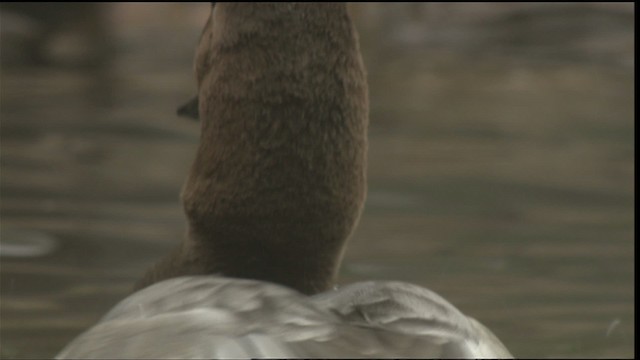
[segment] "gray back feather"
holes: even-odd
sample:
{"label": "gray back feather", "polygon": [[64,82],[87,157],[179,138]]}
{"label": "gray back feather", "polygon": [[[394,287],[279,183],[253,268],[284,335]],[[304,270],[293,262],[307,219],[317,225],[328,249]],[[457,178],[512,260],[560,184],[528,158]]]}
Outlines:
{"label": "gray back feather", "polygon": [[282,286],[258,281],[224,278],[212,276],[192,276],[166,280],[135,293],[119,303],[93,327],[74,340],[59,354],[58,358],[243,358],[273,357],[277,358],[324,357],[378,358],[395,357],[444,358],[504,358],[512,356],[495,336],[478,322],[464,315],[440,296],[424,288],[400,282],[366,282],[349,285],[340,289],[311,297],[305,296]]}

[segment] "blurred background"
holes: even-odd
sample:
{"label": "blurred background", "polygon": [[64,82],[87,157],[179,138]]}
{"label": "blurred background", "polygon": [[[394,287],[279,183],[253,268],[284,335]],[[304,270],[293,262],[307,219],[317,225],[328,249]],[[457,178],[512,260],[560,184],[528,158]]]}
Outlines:
{"label": "blurred background", "polygon": [[[632,357],[634,353],[634,3],[357,3],[351,7],[369,74],[371,105],[368,200],[361,222],[351,241],[340,276],[340,283],[371,279],[394,279],[416,283],[434,290],[493,330],[517,357]],[[2,3],[0,8],[1,38],[1,225],[0,229],[1,293],[0,352],[3,358],[49,358],[131,291],[132,284],[144,270],[182,239],[186,227],[178,195],[198,143],[199,124],[175,116],[176,108],[196,93],[192,69],[193,53],[210,7],[207,3],[113,3]]]}

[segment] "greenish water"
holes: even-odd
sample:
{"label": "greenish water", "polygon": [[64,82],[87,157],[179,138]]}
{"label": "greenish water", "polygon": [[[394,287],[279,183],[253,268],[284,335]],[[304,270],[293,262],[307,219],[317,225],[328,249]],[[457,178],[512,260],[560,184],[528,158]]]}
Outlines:
{"label": "greenish water", "polygon": [[[549,38],[522,30],[507,19],[467,42],[433,46],[373,45],[376,35],[362,34],[365,61],[369,68],[372,109],[369,160],[369,194],[364,215],[347,251],[340,282],[374,279],[405,280],[431,288],[491,328],[517,357],[632,357],[634,349],[634,68],[600,52],[595,55],[571,47],[573,37]],[[199,31],[195,28],[165,29],[167,37],[143,31],[119,38],[112,60],[98,67],[3,66],[1,70],[1,246],[27,255],[1,258],[1,356],[8,358],[50,357],[127,294],[138,275],[183,237],[185,226],[178,195],[198,142],[198,125],[174,116],[176,106],[190,97],[195,88],[191,73],[192,51]],[[633,28],[633,17],[628,21],[608,31],[626,36]]]}

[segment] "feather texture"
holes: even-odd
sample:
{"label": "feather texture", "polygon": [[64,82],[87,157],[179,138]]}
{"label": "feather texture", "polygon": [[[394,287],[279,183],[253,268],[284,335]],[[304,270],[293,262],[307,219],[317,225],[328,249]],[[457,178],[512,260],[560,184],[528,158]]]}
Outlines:
{"label": "feather texture", "polygon": [[467,317],[440,296],[424,288],[401,282],[365,282],[349,285],[339,289],[309,297],[283,286],[259,281],[208,276],[188,276],[163,281],[133,294],[119,303],[96,325],[81,335],[66,347],[56,358],[193,358],[326,357],[371,357],[380,358],[403,357],[432,358],[504,358],[512,356],[497,338],[487,329],[472,318]]}

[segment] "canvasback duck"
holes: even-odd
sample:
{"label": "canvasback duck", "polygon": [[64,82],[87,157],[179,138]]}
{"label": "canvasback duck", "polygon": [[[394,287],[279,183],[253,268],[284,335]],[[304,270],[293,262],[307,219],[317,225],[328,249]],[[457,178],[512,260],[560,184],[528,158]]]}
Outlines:
{"label": "canvasback duck", "polygon": [[195,71],[199,90],[198,99],[186,108],[200,118],[201,138],[197,154],[181,196],[188,221],[187,237],[174,251],[148,271],[136,285],[136,292],[118,303],[99,323],[76,338],[59,353],[57,358],[177,358],[336,357],[503,358],[512,356],[491,332],[432,291],[402,282],[362,282],[335,289],[334,281],[348,239],[358,221],[365,200],[368,103],[366,78],[355,31],[344,3],[217,3],[212,9],[196,52]]}

